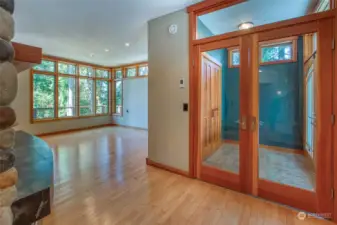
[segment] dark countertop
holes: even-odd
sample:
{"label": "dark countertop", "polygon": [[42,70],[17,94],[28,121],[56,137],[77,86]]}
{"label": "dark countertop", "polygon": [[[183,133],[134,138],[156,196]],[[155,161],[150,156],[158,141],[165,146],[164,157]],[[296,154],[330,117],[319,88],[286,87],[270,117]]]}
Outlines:
{"label": "dark countertop", "polygon": [[13,203],[12,208],[14,214],[15,220],[14,224],[27,225],[39,220],[44,217],[50,214],[51,191],[53,190],[53,152],[45,141],[37,137],[22,131],[17,131],[16,134],[14,152],[16,159],[15,166],[18,171],[19,179],[17,186],[18,192],[18,199]]}

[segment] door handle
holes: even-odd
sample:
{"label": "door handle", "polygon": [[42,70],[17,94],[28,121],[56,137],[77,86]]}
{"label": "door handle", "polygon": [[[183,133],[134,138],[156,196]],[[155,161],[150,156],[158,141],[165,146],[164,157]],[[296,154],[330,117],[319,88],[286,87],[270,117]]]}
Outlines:
{"label": "door handle", "polygon": [[242,130],[247,130],[247,117],[246,116],[242,116],[241,118],[240,125]]}
{"label": "door handle", "polygon": [[256,129],[257,125],[257,121],[256,117],[252,117],[251,121],[251,125],[250,128],[251,132],[254,132]]}

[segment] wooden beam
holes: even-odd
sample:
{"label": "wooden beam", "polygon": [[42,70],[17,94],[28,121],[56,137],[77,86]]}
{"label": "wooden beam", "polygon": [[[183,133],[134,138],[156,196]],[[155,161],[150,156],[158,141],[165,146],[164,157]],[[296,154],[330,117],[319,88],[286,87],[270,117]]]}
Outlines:
{"label": "wooden beam", "polygon": [[20,62],[36,64],[40,64],[42,59],[42,48],[32,46],[14,42],[12,42],[12,44],[15,50],[15,56],[14,60]]}

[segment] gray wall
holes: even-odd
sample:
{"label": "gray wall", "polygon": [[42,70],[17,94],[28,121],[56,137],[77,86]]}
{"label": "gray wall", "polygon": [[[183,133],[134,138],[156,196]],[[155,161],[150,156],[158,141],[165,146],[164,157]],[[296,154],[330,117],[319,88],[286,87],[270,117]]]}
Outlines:
{"label": "gray wall", "polygon": [[110,124],[112,122],[110,116],[98,117],[68,120],[58,121],[53,122],[39,123],[31,124],[30,119],[30,95],[31,97],[30,88],[30,70],[26,70],[18,74],[19,82],[19,87],[17,96],[15,100],[12,104],[13,109],[16,111],[17,121],[20,124],[15,128],[18,130],[23,130],[33,134],[37,134],[53,132],[72,129],[82,128],[100,125],[106,124]]}
{"label": "gray wall", "polygon": [[[148,155],[149,159],[159,163],[186,171],[188,171],[189,165],[189,116],[188,112],[183,112],[183,103],[188,103],[189,93],[188,83],[189,71],[188,24],[188,14],[184,11],[180,11],[152,20],[148,24],[149,70],[149,149]],[[178,24],[178,32],[174,35],[169,34],[168,29],[171,24]],[[185,89],[179,89],[179,78],[185,78]]]}
{"label": "gray wall", "polygon": [[148,78],[140,78],[136,79],[127,79],[123,81],[123,117],[114,116],[113,121],[116,124],[127,126],[136,127],[146,129],[148,128]]}

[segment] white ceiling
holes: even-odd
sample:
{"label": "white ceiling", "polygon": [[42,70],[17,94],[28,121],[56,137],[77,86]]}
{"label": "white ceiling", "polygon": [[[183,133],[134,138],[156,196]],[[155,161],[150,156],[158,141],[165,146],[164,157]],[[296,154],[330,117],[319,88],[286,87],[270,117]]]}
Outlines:
{"label": "white ceiling", "polygon": [[[16,24],[16,34],[14,40],[22,43],[42,47],[45,54],[63,57],[71,59],[93,63],[101,65],[112,66],[143,61],[147,61],[147,21],[154,18],[182,9],[201,0],[15,0],[16,6],[14,16]],[[125,47],[126,42],[130,42],[130,47]],[[90,57],[91,52],[95,54],[94,57]],[[104,49],[109,49],[109,52],[105,52]]]}
{"label": "white ceiling", "polygon": [[247,0],[249,1],[240,4],[211,13],[198,17],[209,29],[214,35],[238,30],[238,24],[245,22],[253,22],[255,26],[267,24],[279,21],[293,18],[305,15],[308,10],[318,0]]}

